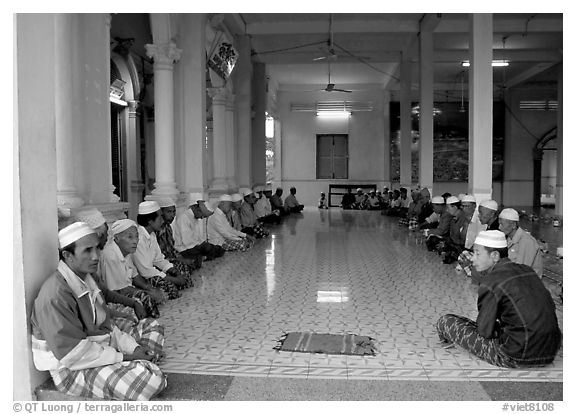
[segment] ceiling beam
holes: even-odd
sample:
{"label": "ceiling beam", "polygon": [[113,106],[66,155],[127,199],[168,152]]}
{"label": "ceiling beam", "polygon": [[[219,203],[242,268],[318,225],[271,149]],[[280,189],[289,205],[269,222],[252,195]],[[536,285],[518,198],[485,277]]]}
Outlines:
{"label": "ceiling beam", "polygon": [[510,88],[518,85],[526,81],[548,69],[557,63],[540,63],[523,72],[508,80],[505,84],[505,88]]}
{"label": "ceiling beam", "polygon": [[[364,21],[354,20],[342,21],[334,20],[332,29],[334,33],[416,33],[418,30],[418,22],[413,20],[374,20]],[[328,33],[329,29],[329,21],[319,20],[317,21],[306,21],[249,23],[246,27],[247,33],[251,35],[290,34],[317,33]]]}

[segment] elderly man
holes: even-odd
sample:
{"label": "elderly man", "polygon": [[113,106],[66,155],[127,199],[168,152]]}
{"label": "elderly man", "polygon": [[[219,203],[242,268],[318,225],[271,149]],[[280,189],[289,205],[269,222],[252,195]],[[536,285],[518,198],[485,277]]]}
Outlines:
{"label": "elderly man", "polygon": [[510,368],[542,366],[552,362],[561,345],[562,335],[558,325],[554,303],[549,292],[535,273],[529,266],[514,263],[507,257],[508,251],[505,235],[501,231],[493,230],[480,232],[475,241],[472,263],[476,271],[484,273],[478,289],[478,315],[475,322],[467,318],[451,314],[442,316],[437,323],[437,329],[440,340],[448,344],[457,344],[482,359],[494,365]]}
{"label": "elderly man", "polygon": [[271,190],[266,189],[262,186],[258,186],[255,192],[260,196],[254,205],[254,211],[257,217],[258,221],[262,223],[277,224],[281,223],[280,212],[278,211],[272,211],[272,208],[269,199],[271,196]]}
{"label": "elderly man", "polygon": [[181,288],[188,288],[194,286],[194,279],[193,272],[201,267],[201,258],[185,259],[176,250],[174,246],[174,241],[172,224],[174,220],[176,212],[176,206],[173,198],[167,197],[159,200],[158,202],[161,208],[161,213],[163,220],[161,227],[157,234],[157,241],[162,253],[168,261],[172,263],[178,272],[182,275],[186,282]]}
{"label": "elderly man", "polygon": [[207,218],[213,213],[206,208],[205,201],[207,197],[200,193],[190,193],[188,197],[188,202],[189,208],[176,217],[174,228],[175,247],[182,257],[190,259],[205,257],[206,262],[222,256],[225,252],[221,247],[209,242],[207,232]]}
{"label": "elderly man", "polygon": [[221,247],[227,251],[245,251],[249,249],[253,246],[254,242],[252,238],[246,234],[231,227],[226,217],[226,213],[231,209],[232,200],[230,195],[224,194],[219,198],[218,206],[214,210],[214,214],[209,217],[207,230],[209,239],[213,243]]}
{"label": "elderly man", "polygon": [[486,226],[486,230],[499,230],[499,223],[497,211],[498,211],[498,203],[494,200],[485,200],[480,203],[478,209],[478,217],[481,224]]}
{"label": "elderly man", "polygon": [[516,263],[525,264],[533,268],[540,278],[542,278],[543,272],[543,257],[538,241],[526,231],[519,227],[519,215],[517,211],[511,208],[507,208],[502,210],[499,216],[499,225],[500,229],[506,236],[508,244],[509,257],[512,262]]}
{"label": "elderly man", "polygon": [[291,187],[289,191],[290,191],[290,195],[287,196],[284,202],[284,205],[287,210],[291,213],[299,213],[303,211],[304,205],[300,204],[296,198],[295,196],[296,192],[296,188],[295,187]]}
{"label": "elderly man", "polygon": [[[108,289],[101,275],[101,267],[99,266],[98,270],[92,275],[103,295],[111,312],[117,323],[121,322],[115,319],[123,318],[129,320],[146,318],[147,313],[141,302],[133,299],[116,291]],[[100,211],[94,208],[91,208],[86,210],[82,210],[76,213],[77,221],[86,222],[95,232],[99,236],[98,250],[103,250],[108,240],[108,225],[105,218]]]}
{"label": "elderly man", "polygon": [[138,318],[149,316],[155,318],[159,317],[158,305],[164,303],[166,299],[163,291],[152,286],[146,279],[139,275],[133,262],[133,254],[136,250],[139,240],[137,223],[128,219],[122,219],[113,223],[111,229],[112,237],[103,249],[100,259],[100,276],[109,291],[115,292],[128,298],[134,302],[130,304],[136,311],[142,306],[146,313],[137,313]]}
{"label": "elderly man", "polygon": [[97,269],[99,257],[98,236],[86,223],[76,222],[62,229],[58,234],[60,259],[57,271],[44,282],[35,300],[31,316],[33,357],[36,368],[42,371],[49,371],[58,390],[72,396],[121,400],[149,400],[166,388],[166,378],[155,363],[162,352],[164,338],[163,333],[158,331],[153,334],[138,338],[121,331],[113,322],[103,297],[91,275]]}
{"label": "elderly man", "polygon": [[270,232],[259,224],[253,207],[256,201],[256,197],[253,191],[247,188],[244,192],[243,202],[240,207],[239,217],[241,224],[241,231],[249,235],[259,238],[269,237]]}
{"label": "elderly man", "polygon": [[133,261],[140,275],[149,280],[152,286],[161,288],[167,295],[170,300],[181,296],[179,290],[186,286],[186,280],[178,271],[171,262],[166,259],[158,245],[156,233],[160,230],[163,222],[159,204],[155,201],[144,201],[139,204],[137,217],[139,240],[137,248],[133,255]]}

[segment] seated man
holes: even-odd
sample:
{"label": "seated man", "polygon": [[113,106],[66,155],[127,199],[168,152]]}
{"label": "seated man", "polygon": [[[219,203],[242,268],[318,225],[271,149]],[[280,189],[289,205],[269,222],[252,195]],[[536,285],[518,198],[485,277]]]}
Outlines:
{"label": "seated man", "polygon": [[274,224],[278,224],[281,222],[280,213],[279,211],[273,211],[269,200],[271,196],[271,190],[266,189],[262,186],[258,186],[255,190],[255,193],[258,194],[258,199],[254,205],[254,211],[256,215],[259,222],[263,223]]}
{"label": "seated man", "polygon": [[503,209],[499,216],[499,223],[500,229],[506,236],[508,244],[509,257],[512,262],[517,263],[529,265],[542,279],[543,271],[543,256],[538,241],[526,231],[519,227],[519,215],[517,211],[511,208]]}
{"label": "seated man", "polygon": [[207,261],[223,256],[225,252],[221,247],[209,242],[207,232],[207,218],[213,213],[206,208],[205,202],[208,198],[200,193],[190,193],[188,197],[189,208],[176,217],[174,229],[175,248],[183,258],[192,259],[205,257]]}
{"label": "seated man", "polygon": [[471,251],[475,239],[477,235],[480,231],[486,230],[486,226],[482,225],[479,219],[478,212],[476,209],[476,200],[474,196],[469,194],[463,196],[461,203],[465,215],[468,223],[465,236],[464,249]]}
{"label": "seated man", "polygon": [[256,197],[253,191],[249,189],[245,189],[244,194],[243,201],[240,207],[239,218],[241,225],[241,230],[242,232],[257,238],[269,237],[270,233],[267,229],[260,225],[258,221],[253,207],[256,201]]}
{"label": "seated man", "polygon": [[498,203],[494,200],[485,200],[480,203],[478,209],[478,217],[481,224],[486,226],[486,230],[499,230],[498,209]]}
{"label": "seated man", "polygon": [[231,195],[224,194],[220,197],[218,205],[214,210],[214,214],[207,218],[208,223],[207,230],[209,240],[216,245],[220,246],[227,251],[245,251],[249,249],[253,246],[254,242],[252,238],[246,234],[231,227],[226,217],[226,213],[231,209]]}
{"label": "seated man", "polygon": [[161,356],[164,339],[162,329],[151,332],[134,332],[133,336],[120,330],[113,322],[103,297],[91,275],[98,267],[98,236],[86,223],[76,222],[58,232],[60,260],[57,271],[44,282],[34,303],[31,316],[33,357],[36,368],[42,371],[49,371],[58,391],[74,396],[120,400],[149,400],[166,388],[166,378],[154,362]]}
{"label": "seated man", "polygon": [[437,323],[437,330],[441,341],[458,345],[491,364],[503,367],[514,368],[540,366],[552,363],[561,345],[562,335],[558,325],[554,303],[549,292],[535,273],[529,266],[513,263],[507,258],[508,250],[505,236],[500,230],[481,231],[474,242],[472,263],[476,271],[486,273],[481,279],[478,291],[478,314],[476,322],[464,317],[451,314],[442,316]]}
{"label": "seated man", "polygon": [[440,230],[440,226],[435,230],[431,230],[426,242],[426,244],[429,250],[436,250],[442,257],[444,264],[453,263],[464,249],[465,237],[467,230],[467,219],[465,214],[460,207],[461,205],[460,201],[457,197],[451,196],[446,200],[446,212],[450,217],[448,233],[441,237],[438,234]]}
{"label": "seated man", "polygon": [[364,199],[365,199],[363,190],[361,188],[357,188],[355,196],[355,200],[353,204],[353,208],[356,209],[363,209],[363,205]]}
{"label": "seated man", "polygon": [[242,194],[236,193],[231,195],[231,207],[230,211],[226,215],[228,220],[231,226],[235,229],[241,231],[242,229],[242,224],[240,218],[240,209],[244,199],[243,194],[247,192],[252,190],[245,188],[238,189]]}
{"label": "seated man", "polygon": [[321,209],[328,209],[328,206],[326,198],[326,195],[323,191],[322,193],[321,191],[320,196],[318,203],[318,208]]}
{"label": "seated man", "polygon": [[[441,217],[445,214],[445,199],[440,196],[433,196],[431,203],[432,209],[432,213],[426,217],[419,227],[421,229],[436,229],[439,225]],[[446,230],[450,224],[446,219]]]}
{"label": "seated man", "polygon": [[145,316],[155,318],[159,317],[158,305],[165,303],[165,295],[163,291],[152,286],[146,279],[139,275],[133,262],[133,254],[136,250],[139,240],[137,224],[133,221],[128,219],[121,219],[113,223],[111,229],[112,237],[105,246],[100,257],[100,276],[107,289],[125,297],[132,301],[135,310],[140,303],[146,312]]}
{"label": "seated man", "polygon": [[[108,289],[101,275],[101,265],[98,270],[92,275],[103,295],[111,312],[113,317],[117,323],[119,318],[131,320],[135,318],[137,320],[147,317],[147,312],[141,302],[133,299],[116,291]],[[83,210],[76,213],[77,220],[88,224],[95,232],[99,238],[98,250],[102,251],[108,241],[108,226],[104,217],[100,211],[94,208]]]}
{"label": "seated man", "polygon": [[391,197],[390,195],[389,207],[380,214],[384,215],[395,216],[399,216],[401,213],[401,208],[402,206],[400,198],[401,192],[397,189],[393,191]]}
{"label": "seated man", "polygon": [[299,204],[299,203],[295,196],[296,192],[296,188],[291,186],[290,191],[290,195],[287,196],[284,202],[284,205],[287,210],[291,213],[299,213],[303,210],[304,206],[305,205]]}
{"label": "seated man", "polygon": [[291,212],[286,208],[285,207],[282,198],[283,193],[283,189],[279,187],[276,190],[275,194],[270,197],[270,201],[271,207],[273,211],[278,210],[281,216],[289,214]]}
{"label": "seated man", "polygon": [[174,299],[180,297],[179,289],[183,289],[187,282],[170,261],[168,261],[162,253],[157,241],[156,233],[160,230],[163,220],[160,210],[159,204],[155,201],[144,201],[139,204],[137,217],[139,240],[136,250],[133,255],[133,261],[140,275],[149,280],[152,286],[161,288],[167,295],[169,299]]}
{"label": "seated man", "polygon": [[193,272],[201,267],[202,261],[200,257],[189,259],[183,258],[176,250],[174,246],[174,241],[172,225],[176,212],[176,206],[174,200],[170,196],[159,200],[158,202],[161,208],[161,213],[163,222],[157,235],[157,241],[162,253],[168,261],[173,264],[177,271],[182,275],[186,282],[181,288],[188,288],[194,286],[194,279]]}
{"label": "seated man", "polygon": [[367,208],[369,210],[377,210],[381,209],[381,200],[377,195],[375,190],[371,190],[368,195],[368,199]]}
{"label": "seated man", "polygon": [[428,217],[432,214],[434,210],[431,201],[431,197],[430,192],[427,188],[423,188],[420,192],[419,204],[417,207],[417,220],[419,225],[425,222]]}
{"label": "seated man", "polygon": [[353,209],[354,207],[355,201],[355,197],[352,193],[350,188],[348,188],[346,193],[344,194],[342,198],[341,205],[342,209]]}

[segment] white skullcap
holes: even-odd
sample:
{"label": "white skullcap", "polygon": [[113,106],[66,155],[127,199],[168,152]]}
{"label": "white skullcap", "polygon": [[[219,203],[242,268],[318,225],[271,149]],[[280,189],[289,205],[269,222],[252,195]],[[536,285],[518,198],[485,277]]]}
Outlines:
{"label": "white skullcap", "polygon": [[100,211],[96,209],[86,209],[88,210],[79,211],[76,215],[77,219],[81,222],[85,222],[87,224],[93,229],[95,229],[103,225],[106,221],[104,217]]}
{"label": "white skullcap", "polygon": [[499,214],[499,218],[505,219],[513,221],[519,221],[519,215],[517,211],[511,208],[505,208],[507,209],[503,209],[501,213]]}
{"label": "white skullcap", "polygon": [[159,206],[162,208],[174,206],[176,205],[173,199],[169,197],[165,197],[158,200],[158,201]]}
{"label": "white skullcap", "polygon": [[189,207],[191,205],[197,204],[198,201],[204,201],[205,199],[203,194],[201,193],[190,193],[188,197],[189,201],[188,203]]}
{"label": "white skullcap", "polygon": [[127,219],[121,219],[116,221],[112,224],[112,225],[110,230],[112,235],[114,236],[123,232],[131,227],[133,227],[137,228],[137,224],[133,220]]}
{"label": "white skullcap", "polygon": [[240,193],[244,196],[246,196],[252,194],[254,194],[254,191],[248,188],[244,191]]}
{"label": "white skullcap", "polygon": [[476,200],[474,196],[468,194],[464,196],[461,201],[464,202],[472,203],[476,203]]}
{"label": "white skullcap", "polygon": [[160,210],[160,207],[157,201],[144,201],[139,204],[138,209],[138,213],[139,215],[143,215],[150,214],[159,210]]}
{"label": "white skullcap", "polygon": [[361,188],[357,188],[356,191],[357,192],[362,192],[362,189]]}
{"label": "white skullcap", "polygon": [[[243,196],[241,194],[237,193],[234,193],[236,194],[231,195],[231,201],[233,202],[237,202],[243,200]],[[251,191],[250,192],[251,194]]]}
{"label": "white skullcap", "polygon": [[508,248],[506,238],[504,233],[498,230],[490,230],[488,231],[483,231],[479,232],[473,244],[475,244],[487,247],[496,248]]}
{"label": "white skullcap", "polygon": [[464,193],[460,193],[457,198],[461,201],[462,201],[465,195]]}
{"label": "white skullcap", "polygon": [[209,202],[204,202],[204,204],[207,210],[211,212],[214,212],[214,208],[211,202],[207,201]]}
{"label": "white skullcap", "polygon": [[94,230],[85,222],[76,222],[64,228],[58,232],[59,246],[61,249],[86,236],[90,234],[96,234]]}
{"label": "white skullcap", "polygon": [[445,204],[445,201],[443,197],[441,196],[434,196],[431,201],[434,204]]}
{"label": "white skullcap", "polygon": [[459,202],[460,201],[458,197],[452,196],[451,196],[446,199],[446,204],[454,204]]}
{"label": "white skullcap", "polygon": [[232,201],[232,197],[230,195],[226,194],[222,194],[219,198],[219,201]]}
{"label": "white skullcap", "polygon": [[480,204],[480,206],[496,211],[498,210],[498,203],[494,200],[483,200]]}

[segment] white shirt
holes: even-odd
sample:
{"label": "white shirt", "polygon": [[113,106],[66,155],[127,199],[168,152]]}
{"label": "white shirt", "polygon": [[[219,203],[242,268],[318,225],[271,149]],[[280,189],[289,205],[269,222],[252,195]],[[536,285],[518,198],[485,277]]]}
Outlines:
{"label": "white shirt", "polygon": [[189,209],[188,209],[177,216],[173,224],[173,234],[175,242],[175,249],[180,252],[190,249],[206,241],[206,219],[196,219],[193,212]]}
{"label": "white shirt", "polygon": [[108,289],[113,290],[118,290],[128,286],[132,286],[132,279],[138,275],[137,271],[132,260],[132,253],[125,256],[122,253],[119,247],[113,239],[110,239],[102,251],[100,258],[100,268],[102,280]]}
{"label": "white shirt", "polygon": [[263,195],[255,204],[254,206],[254,210],[257,217],[258,218],[264,217],[268,215],[272,214],[271,204],[270,203],[268,199],[268,198]]}
{"label": "white shirt", "polygon": [[220,208],[216,208],[213,215],[207,218],[208,224],[208,241],[215,245],[223,245],[226,239],[235,240],[239,240],[245,238],[246,234],[239,231],[231,227],[224,212]]}
{"label": "white shirt", "polygon": [[137,269],[139,274],[145,278],[150,278],[156,276],[163,278],[166,276],[166,271],[173,267],[173,264],[168,261],[162,253],[157,241],[155,233],[150,234],[143,226],[138,226],[139,240],[137,248],[132,259]]}

